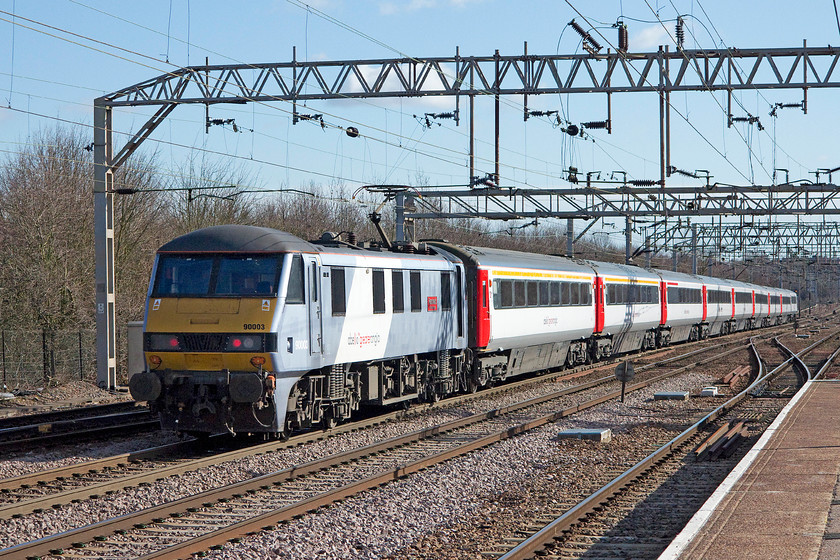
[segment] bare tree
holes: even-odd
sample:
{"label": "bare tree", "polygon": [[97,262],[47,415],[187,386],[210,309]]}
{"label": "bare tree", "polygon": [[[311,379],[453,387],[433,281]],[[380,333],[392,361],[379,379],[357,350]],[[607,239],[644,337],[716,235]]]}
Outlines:
{"label": "bare tree", "polygon": [[172,182],[173,191],[170,195],[169,215],[176,234],[181,234],[208,226],[233,223],[246,224],[253,224],[255,219],[255,208],[259,199],[252,191],[257,189],[256,176],[241,166],[231,166],[222,161],[209,161],[200,156],[193,156],[186,164],[179,169],[179,176]]}
{"label": "bare tree", "polygon": [[[95,292],[94,281],[92,161],[87,130],[57,127],[36,132],[23,151],[7,159],[0,168],[0,285],[3,294],[0,320],[4,327],[55,330],[65,328],[91,328],[94,323]],[[115,174],[116,186],[137,189],[137,194],[115,198],[115,256],[117,289],[127,305],[121,307],[131,319],[141,315],[152,255],[162,239],[170,236],[165,230],[166,218],[161,213],[163,198],[159,192],[147,192],[158,185],[155,175],[155,155],[137,154]]]}
{"label": "bare tree", "polygon": [[91,158],[85,147],[87,141],[78,130],[57,129],[38,132],[24,150],[10,158],[0,170],[0,216],[3,234],[0,246],[3,264],[0,274],[4,305],[2,321],[6,325],[27,325],[49,330],[61,328],[71,322],[89,323],[93,311],[85,305],[93,301],[93,294],[87,273],[92,269],[93,214],[90,190]]}

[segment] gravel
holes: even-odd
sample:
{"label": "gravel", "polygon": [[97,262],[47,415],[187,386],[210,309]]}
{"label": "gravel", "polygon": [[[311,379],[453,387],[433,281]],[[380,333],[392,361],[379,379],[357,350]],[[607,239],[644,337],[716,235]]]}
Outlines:
{"label": "gravel", "polygon": [[[652,401],[652,393],[664,390],[693,390],[710,382],[709,376],[696,374],[657,384],[649,389],[627,395],[625,403],[612,402],[428,470],[291,522],[282,524],[276,530],[250,538],[207,556],[216,559],[249,558],[306,559],[428,558],[481,559],[481,551],[492,536],[533,517],[535,509],[546,506],[527,499],[532,495],[547,495],[533,491],[533,485],[548,484],[556,497],[585,495],[601,486],[604,464],[623,472],[651,449],[653,440],[662,443],[678,434],[688,420],[698,415],[699,407],[691,401]],[[613,443],[606,445],[574,440],[559,440],[556,436],[562,429],[611,427],[614,435]]]}
{"label": "gravel", "polygon": [[[516,496],[527,496],[527,486],[548,469],[554,470],[558,496],[570,485],[580,489],[604,465],[625,465],[630,448],[650,445],[651,438],[680,431],[708,402],[651,401],[654,391],[696,390],[714,381],[711,375],[697,373],[658,383],[655,387],[627,395],[626,403],[611,402],[575,416],[433,468],[284,525],[277,530],[249,538],[212,556],[216,558],[375,558],[391,555],[401,558],[426,535],[433,533],[443,549],[472,542],[460,527],[475,526],[477,517],[505,515],[509,507],[506,502]],[[497,407],[551,391],[571,382],[551,382],[531,389],[485,397],[454,409],[434,409],[407,419],[356,432],[351,432],[302,446],[246,458],[159,481],[156,485],[117,492],[106,499],[92,500],[16,519],[0,521],[0,549],[228,484],[427,427],[493,407]],[[128,440],[106,446],[86,448],[62,458],[37,453],[0,462],[0,476],[14,476],[26,468],[34,470],[143,447],[165,443],[167,435],[161,434],[156,442]],[[614,443],[603,446],[554,439],[559,430],[574,427],[605,427],[613,428]]]}
{"label": "gravel", "polygon": [[73,408],[93,404],[103,404],[133,401],[129,393],[123,392],[106,391],[89,382],[74,380],[58,386],[38,389],[31,393],[23,394],[11,399],[0,400],[0,418],[14,416],[18,416],[50,410]]}

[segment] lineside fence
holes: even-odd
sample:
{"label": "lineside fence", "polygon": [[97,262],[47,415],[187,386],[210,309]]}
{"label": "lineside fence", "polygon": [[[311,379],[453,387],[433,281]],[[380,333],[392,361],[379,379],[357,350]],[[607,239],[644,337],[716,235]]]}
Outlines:
{"label": "lineside fence", "polygon": [[[28,390],[60,385],[73,380],[82,380],[96,384],[96,329],[47,331],[43,330],[0,330],[0,391]],[[124,325],[117,333],[117,356],[126,356],[127,329]],[[125,365],[124,361],[117,364],[122,382],[126,382]]]}

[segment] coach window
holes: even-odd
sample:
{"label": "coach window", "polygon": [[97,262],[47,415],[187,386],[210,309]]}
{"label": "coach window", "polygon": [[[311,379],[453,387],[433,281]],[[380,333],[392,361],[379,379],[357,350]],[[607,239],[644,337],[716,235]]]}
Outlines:
{"label": "coach window", "polygon": [[571,301],[570,290],[571,283],[567,282],[561,282],[561,306],[566,306],[570,305]]}
{"label": "coach window", "polygon": [[570,283],[570,295],[571,299],[570,304],[574,306],[580,305],[580,283]]}
{"label": "coach window", "polygon": [[441,310],[451,310],[451,274],[448,272],[441,272]]}
{"label": "coach window", "polygon": [[392,290],[393,312],[396,313],[402,313],[404,310],[404,300],[403,277],[403,270],[392,270]]}
{"label": "coach window", "polygon": [[499,286],[500,294],[500,304],[502,308],[510,308],[514,306],[513,299],[513,282],[510,280],[506,280],[498,281],[497,279],[495,286]]}
{"label": "coach window", "polygon": [[345,268],[331,268],[330,274],[331,280],[331,294],[332,316],[342,316],[346,314],[346,297]]}
{"label": "coach window", "polygon": [[301,255],[294,255],[292,261],[290,272],[286,301],[287,304],[300,304],[304,303],[304,269]]}
{"label": "coach window", "polygon": [[539,303],[540,307],[549,305],[550,297],[550,293],[549,282],[545,281],[539,281]]}
{"label": "coach window", "polygon": [[560,305],[561,298],[560,293],[560,289],[561,283],[557,281],[551,281],[550,284],[550,306],[556,306]]}
{"label": "coach window", "polygon": [[527,281],[527,305],[530,307],[538,306],[539,302],[539,297],[538,293],[539,287],[538,282],[534,281]]}
{"label": "coach window", "polygon": [[410,274],[410,294],[411,312],[420,312],[422,309],[421,300],[422,302],[421,289],[421,281],[420,272],[416,271],[412,271]]}
{"label": "coach window", "polygon": [[592,292],[590,284],[580,284],[581,294],[581,304],[587,306],[592,304]]}
{"label": "coach window", "polygon": [[372,284],[373,306],[373,314],[385,314],[385,298],[384,275],[384,270],[372,270]]}
{"label": "coach window", "polygon": [[520,280],[516,280],[514,283],[514,307],[526,307],[526,285],[525,281]]}

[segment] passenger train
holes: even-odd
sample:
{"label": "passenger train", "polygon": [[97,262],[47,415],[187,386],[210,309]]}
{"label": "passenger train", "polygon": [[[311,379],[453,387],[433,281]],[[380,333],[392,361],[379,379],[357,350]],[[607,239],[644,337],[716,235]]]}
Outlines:
{"label": "passenger train", "polygon": [[608,263],[430,241],[398,245],[360,243],[327,233],[315,243],[270,228],[225,224],[192,232],[164,244],[157,253],[148,293],[144,326],[145,371],[130,376],[131,395],[159,412],[162,427],[185,433],[264,433],[278,436],[313,426],[331,427],[363,406],[429,401],[460,391],[473,391],[513,376],[593,362],[619,354],[791,321],[799,309],[795,292],[730,280]]}

